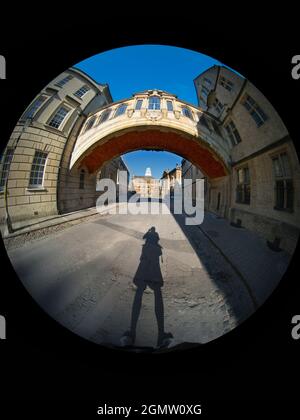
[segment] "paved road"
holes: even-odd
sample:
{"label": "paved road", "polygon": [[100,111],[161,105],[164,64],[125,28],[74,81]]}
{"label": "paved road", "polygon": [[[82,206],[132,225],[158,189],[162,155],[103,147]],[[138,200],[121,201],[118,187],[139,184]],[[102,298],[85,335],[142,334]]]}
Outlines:
{"label": "paved road", "polygon": [[[158,332],[157,315],[160,327],[164,321],[164,331],[173,335],[171,346],[184,342],[195,343],[206,343],[229,331],[254,312],[254,303],[243,281],[197,226],[185,226],[183,216],[164,215],[97,215],[86,221],[10,251],[9,255],[18,274],[26,288],[46,312],[75,333],[97,343],[120,345],[120,340],[125,331],[130,328],[132,307],[139,313],[135,345],[156,347]],[[142,299],[141,307],[137,304],[139,292]],[[143,292],[142,284],[147,286]],[[163,302],[163,313],[160,298]]]}

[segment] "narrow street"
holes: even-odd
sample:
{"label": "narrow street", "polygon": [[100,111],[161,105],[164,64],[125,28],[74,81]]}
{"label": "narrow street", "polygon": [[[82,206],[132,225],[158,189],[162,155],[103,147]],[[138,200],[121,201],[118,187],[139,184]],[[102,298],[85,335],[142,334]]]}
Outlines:
{"label": "narrow street", "polygon": [[[164,331],[173,335],[172,346],[185,342],[205,344],[229,331],[255,311],[255,304],[243,280],[198,226],[185,226],[183,216],[169,214],[157,215],[96,215],[88,220],[22,246],[8,251],[14,267],[26,288],[33,297],[48,314],[75,333],[96,343],[119,346],[121,337],[130,327],[132,307],[137,288],[134,281],[138,272],[147,271],[147,265],[142,265],[145,255],[141,258],[146,240],[144,236],[149,230],[156,234],[160,251],[157,270],[161,272],[163,284],[161,288],[164,310]],[[158,330],[155,312],[155,292],[148,286],[143,293],[137,328],[135,345],[156,347]],[[149,252],[151,265],[152,246]]]}

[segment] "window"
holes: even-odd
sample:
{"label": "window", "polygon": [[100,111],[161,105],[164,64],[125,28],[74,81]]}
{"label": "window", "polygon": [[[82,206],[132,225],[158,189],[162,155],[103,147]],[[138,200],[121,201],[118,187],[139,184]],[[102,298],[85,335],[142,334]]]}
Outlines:
{"label": "window", "polygon": [[204,78],[204,86],[207,86],[205,87],[210,88],[212,84],[212,81],[209,79],[205,77]]}
{"label": "window", "polygon": [[99,119],[98,125],[99,124],[103,123],[109,118],[111,111],[111,110],[105,110],[101,115]]}
{"label": "window", "polygon": [[241,142],[241,138],[237,129],[233,121],[231,120],[230,120],[225,127],[225,129],[232,144],[232,146],[234,146],[239,143]]}
{"label": "window", "polygon": [[142,99],[138,99],[136,103],[135,109],[138,110],[140,110],[142,106],[143,100]]}
{"label": "window", "polygon": [[220,114],[223,110],[224,106],[216,97],[214,102],[213,105],[218,113]]}
{"label": "window", "polygon": [[200,124],[202,124],[204,126],[210,131],[210,128],[206,118],[205,119],[204,115],[201,115],[199,119]]}
{"label": "window", "polygon": [[40,97],[33,102],[33,103],[23,115],[22,118],[23,119],[33,118],[37,111],[45,101],[48,98],[45,96],[40,96]]}
{"label": "window", "polygon": [[234,84],[229,80],[222,76],[221,76],[219,80],[219,84],[225,88],[226,90],[231,91],[232,91]]}
{"label": "window", "polygon": [[275,209],[280,210],[286,210],[293,211],[293,182],[287,153],[284,152],[272,158],[273,165],[273,169],[275,180]]}
{"label": "window", "polygon": [[47,153],[42,152],[40,151],[36,151],[35,154],[32,165],[30,174],[29,187],[34,188],[41,187],[43,184],[43,180],[46,161],[47,157]]}
{"label": "window", "polygon": [[257,127],[259,127],[264,124],[264,123],[267,119],[267,117],[263,110],[259,107],[259,105],[248,95],[246,95],[243,101],[244,106],[248,111],[256,123]]}
{"label": "window", "polygon": [[56,83],[57,86],[61,87],[63,86],[70,81],[73,77],[74,76],[69,75],[65,77]]}
{"label": "window", "polygon": [[207,87],[203,86],[202,87],[200,94],[204,100],[206,100],[208,96],[209,92],[209,89]]}
{"label": "window", "polygon": [[185,117],[189,117],[187,118],[193,119],[192,114],[190,109],[186,107],[182,107],[182,113]]}
{"label": "window", "polygon": [[170,112],[174,111],[173,110],[173,105],[172,101],[168,100],[167,101],[167,110]]}
{"label": "window", "polygon": [[117,117],[122,115],[126,112],[127,106],[127,104],[123,104],[119,106],[116,111],[114,117]]}
{"label": "window", "polygon": [[90,118],[87,122],[85,126],[84,132],[85,132],[92,128],[95,122],[96,118],[95,116],[94,116]]}
{"label": "window", "polygon": [[7,148],[2,164],[1,178],[0,181],[0,191],[4,189],[9,172],[10,166],[13,156],[13,148]]}
{"label": "window", "polygon": [[83,86],[74,93],[74,95],[80,98],[81,98],[90,90],[89,86],[85,85]]}
{"label": "window", "polygon": [[239,203],[246,204],[250,204],[250,178],[249,169],[248,167],[244,167],[237,170],[237,179],[236,198],[236,202]]}
{"label": "window", "polygon": [[148,109],[153,110],[159,110],[160,108],[160,98],[156,96],[153,96],[149,98],[149,100]]}
{"label": "window", "polygon": [[85,171],[83,168],[80,172],[79,183],[79,189],[84,189],[85,179]]}
{"label": "window", "polygon": [[60,127],[66,116],[69,112],[69,111],[70,110],[63,106],[60,106],[54,115],[49,122],[49,124],[50,126],[58,129]]}
{"label": "window", "polygon": [[211,122],[214,129],[215,133],[221,137],[222,137],[222,135],[218,124],[212,119]]}

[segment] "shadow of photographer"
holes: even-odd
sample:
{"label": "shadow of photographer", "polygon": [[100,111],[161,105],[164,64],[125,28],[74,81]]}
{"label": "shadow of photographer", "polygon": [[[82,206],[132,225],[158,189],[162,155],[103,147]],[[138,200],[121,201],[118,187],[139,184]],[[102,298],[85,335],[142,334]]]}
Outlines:
{"label": "shadow of photographer", "polygon": [[166,348],[171,342],[173,337],[171,333],[166,333],[164,330],[164,306],[161,288],[163,287],[163,279],[160,266],[160,257],[163,263],[162,247],[159,243],[159,236],[154,227],[153,226],[144,234],[143,239],[145,240],[140,258],[140,262],[132,283],[136,286],[136,290],[132,307],[130,329],[124,333],[121,339],[122,346],[133,346],[136,338],[136,330],[139,317],[141,310],[143,295],[147,287],[154,291],[154,307],[158,330],[157,343],[157,348]]}

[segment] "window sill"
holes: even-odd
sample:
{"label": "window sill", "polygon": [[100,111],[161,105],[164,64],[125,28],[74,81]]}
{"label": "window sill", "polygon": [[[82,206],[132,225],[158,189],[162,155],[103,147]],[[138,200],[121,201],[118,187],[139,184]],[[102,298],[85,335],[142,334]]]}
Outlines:
{"label": "window sill", "polygon": [[26,190],[26,191],[31,192],[46,192],[48,191],[47,188],[43,187],[28,187]]}
{"label": "window sill", "polygon": [[52,133],[66,137],[66,136],[63,131],[63,127],[62,129],[53,127],[48,124],[45,124],[45,126],[47,130],[48,131],[52,132]]}

